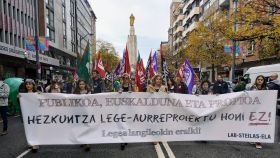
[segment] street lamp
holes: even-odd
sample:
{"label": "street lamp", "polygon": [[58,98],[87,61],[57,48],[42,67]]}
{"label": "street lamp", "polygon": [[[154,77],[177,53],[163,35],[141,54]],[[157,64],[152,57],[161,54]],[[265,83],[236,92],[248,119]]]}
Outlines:
{"label": "street lamp", "polygon": [[51,65],[49,69],[50,69],[50,78],[52,81],[52,75],[53,67]]}
{"label": "street lamp", "polygon": [[[237,45],[235,38],[233,41],[233,48],[232,63],[231,72],[232,76],[232,80],[236,79],[235,78],[235,66],[236,50],[236,43]],[[234,8],[234,32],[238,31],[237,30],[237,17],[236,13],[237,15],[238,0],[233,0]]]}
{"label": "street lamp", "polygon": [[25,74],[24,73],[25,77],[26,79],[26,72],[28,63],[29,65],[28,56],[28,52],[26,50],[24,53],[25,66],[24,64]]}
{"label": "street lamp", "polygon": [[90,34],[86,34],[86,35],[82,37],[81,35],[80,38],[80,42],[79,40],[80,46],[80,54],[82,51],[82,40],[83,40],[88,36],[93,36],[95,34],[91,33]]}
{"label": "street lamp", "polygon": [[[81,35],[80,38],[80,42],[79,40],[80,44],[80,54],[82,51],[82,40],[83,40],[88,36],[92,36],[95,34],[91,33],[89,34],[87,34],[82,37]],[[92,60],[90,55],[90,64],[89,69],[90,79],[91,77],[91,68]],[[78,63],[78,62],[77,61],[77,63]]]}

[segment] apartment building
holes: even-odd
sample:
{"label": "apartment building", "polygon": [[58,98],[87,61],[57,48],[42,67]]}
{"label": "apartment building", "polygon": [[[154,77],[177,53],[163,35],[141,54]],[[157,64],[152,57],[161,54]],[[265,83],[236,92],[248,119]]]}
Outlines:
{"label": "apartment building", "polygon": [[81,56],[88,41],[92,47],[95,48],[96,34],[96,17],[88,1],[89,0],[39,0],[39,35],[49,37],[49,41],[50,49],[47,55],[59,60],[59,67],[54,67],[55,71],[62,75],[66,75],[73,72],[76,66],[77,54],[78,52]]}

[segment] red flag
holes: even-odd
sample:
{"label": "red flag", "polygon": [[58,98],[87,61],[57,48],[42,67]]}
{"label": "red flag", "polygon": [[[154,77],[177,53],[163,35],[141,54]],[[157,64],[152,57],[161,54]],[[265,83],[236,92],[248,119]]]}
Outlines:
{"label": "red flag", "polygon": [[149,58],[149,78],[152,78],[155,74],[152,63],[152,50],[151,50]]}
{"label": "red flag", "polygon": [[144,90],[142,89],[144,84],[145,84],[145,79],[146,73],[145,75],[145,70],[144,66],[143,61],[144,60],[140,59],[140,54],[138,54],[138,60],[136,66],[136,81],[137,87],[138,87],[140,92]]}
{"label": "red flag", "polygon": [[128,50],[126,45],[125,58],[125,60],[124,73],[130,74],[131,73],[130,64]]}
{"label": "red flag", "polygon": [[106,76],[106,72],[103,65],[100,55],[100,52],[98,52],[98,56],[96,65],[96,69],[99,73],[101,78],[105,78]]}

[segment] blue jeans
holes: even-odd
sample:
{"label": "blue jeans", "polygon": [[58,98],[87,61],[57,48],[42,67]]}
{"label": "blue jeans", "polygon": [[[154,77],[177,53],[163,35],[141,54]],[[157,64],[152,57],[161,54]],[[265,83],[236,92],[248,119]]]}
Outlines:
{"label": "blue jeans", "polygon": [[7,114],[8,110],[8,106],[0,106],[0,111],[1,117],[3,121],[3,131],[7,131],[8,127],[8,119]]}

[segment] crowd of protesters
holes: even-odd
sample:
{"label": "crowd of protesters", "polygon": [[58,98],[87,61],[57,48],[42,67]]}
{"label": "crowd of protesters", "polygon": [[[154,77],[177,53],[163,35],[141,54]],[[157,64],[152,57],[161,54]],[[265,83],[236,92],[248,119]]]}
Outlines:
{"label": "crowd of protesters", "polygon": [[[149,85],[143,85],[142,87],[138,87],[136,83],[135,76],[131,76],[125,73],[121,76],[114,78],[114,82],[107,78],[101,79],[98,71],[94,70],[92,74],[92,78],[87,84],[86,80],[80,80],[76,82],[66,81],[63,83],[57,80],[53,80],[49,85],[43,86],[39,86],[35,84],[34,80],[30,79],[25,79],[23,84],[20,86],[19,91],[21,93],[32,93],[36,92],[55,93],[82,94],[92,94],[108,92],[151,92],[149,93],[161,92],[187,94],[189,93],[188,88],[186,84],[183,79],[174,75],[169,76],[165,81],[161,75],[155,75],[152,79],[148,81]],[[195,79],[194,86],[191,93],[195,95],[216,95],[228,93],[233,92],[238,92],[246,90],[246,84],[246,83],[243,77],[239,77],[237,81],[231,90],[227,82],[223,80],[222,76],[218,76],[216,81],[213,83],[207,80],[203,80]],[[9,86],[5,84],[0,75],[0,107],[1,117],[3,121],[3,130],[0,134],[2,136],[8,134],[8,123],[7,114],[8,108]],[[261,75],[257,76],[254,85],[247,90],[276,90],[280,91],[280,83],[278,79],[278,75],[273,72],[270,77],[268,82],[265,81],[265,77]],[[30,146],[35,153],[39,148],[39,146]],[[121,143],[121,150],[124,150],[128,143]],[[85,147],[85,151],[90,151],[89,145],[80,145]],[[256,146],[256,148],[262,148],[262,145],[259,143],[254,143]],[[279,92],[278,95],[279,98]]]}

